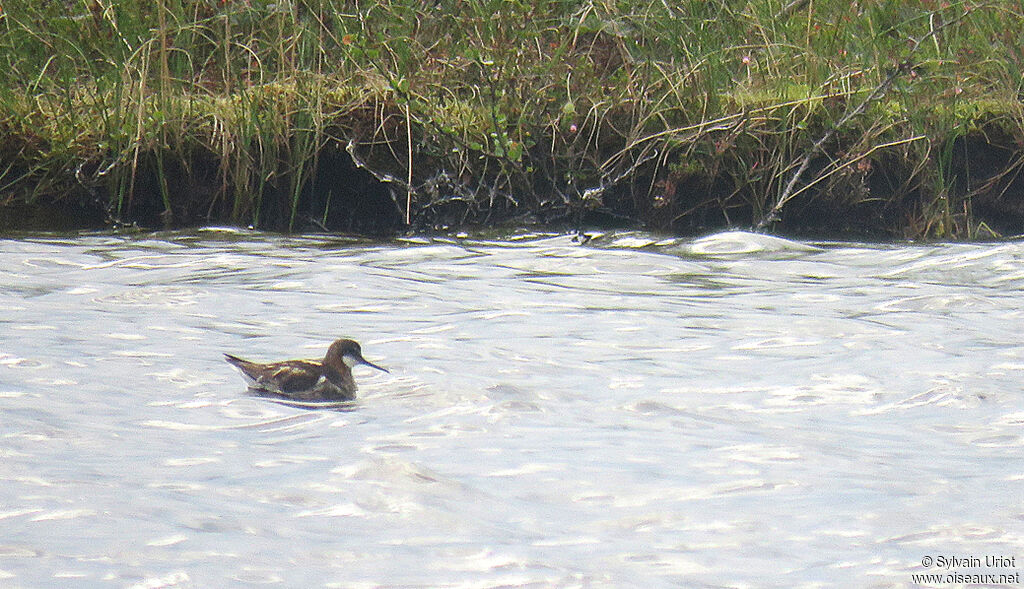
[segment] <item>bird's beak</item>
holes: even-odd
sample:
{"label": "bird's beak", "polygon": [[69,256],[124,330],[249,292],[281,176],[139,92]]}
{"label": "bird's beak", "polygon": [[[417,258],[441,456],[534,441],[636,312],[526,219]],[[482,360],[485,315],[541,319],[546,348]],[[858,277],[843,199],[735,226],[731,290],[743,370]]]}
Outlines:
{"label": "bird's beak", "polygon": [[359,363],[366,365],[389,374],[389,370],[368,361],[360,356],[356,358]]}

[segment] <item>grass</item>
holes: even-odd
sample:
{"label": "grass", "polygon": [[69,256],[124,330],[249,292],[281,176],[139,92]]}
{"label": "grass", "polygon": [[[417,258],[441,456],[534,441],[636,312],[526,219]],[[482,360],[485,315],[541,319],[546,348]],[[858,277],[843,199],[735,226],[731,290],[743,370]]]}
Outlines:
{"label": "grass", "polygon": [[671,3],[648,1],[393,0],[380,2],[230,0],[134,2],[115,0],[44,2],[0,0],[0,215],[19,216],[31,205],[100,211],[107,222],[170,226],[228,222],[280,230],[330,229],[371,232],[516,220],[574,224],[598,221],[682,232],[727,225],[785,231],[969,239],[1024,231],[1024,181],[1019,178],[1024,147],[1024,14],[1015,2],[694,0]]}

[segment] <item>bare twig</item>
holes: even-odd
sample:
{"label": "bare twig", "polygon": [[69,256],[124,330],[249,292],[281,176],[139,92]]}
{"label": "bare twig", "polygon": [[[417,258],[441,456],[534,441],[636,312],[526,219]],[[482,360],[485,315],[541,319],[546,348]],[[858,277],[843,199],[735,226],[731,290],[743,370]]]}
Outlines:
{"label": "bare twig", "polygon": [[[364,169],[380,182],[385,184],[394,185],[406,190],[408,193],[413,190],[412,186],[401,179],[395,176],[375,170],[368,165],[356,152],[356,142],[350,139],[347,144],[346,149],[353,163],[357,168]],[[395,195],[395,191],[391,189],[392,200],[397,204],[397,199]]]}
{"label": "bare twig", "polygon": [[[785,169],[791,169],[799,163],[796,170],[790,177],[783,191],[772,208],[754,227],[759,231],[778,220],[782,209],[789,201],[804,190],[794,191],[795,187],[815,156],[822,152],[824,145],[847,123],[864,112],[867,107],[884,96],[899,76],[904,75],[913,69],[911,59],[924,42],[934,37],[943,29],[965,18],[970,12],[964,12],[959,17],[932,27],[924,36],[912,40],[909,56],[901,62],[856,107],[848,112],[816,141],[800,160],[795,161]],[[818,180],[810,183],[815,184]]]}
{"label": "bare twig", "polygon": [[[783,206],[799,193],[794,193],[795,186],[810,164],[813,158],[821,152],[824,144],[832,138],[839,129],[852,119],[865,111],[869,105],[884,96],[897,77],[910,68],[909,61],[905,60],[895,69],[859,104],[852,110],[848,112],[832,127],[813,144],[800,161],[799,165],[790,178],[778,200],[769,212],[755,226],[755,230],[761,230],[768,225],[777,221]],[[796,162],[786,168],[791,169]]]}
{"label": "bare twig", "polygon": [[814,180],[795,191],[790,196],[790,200],[795,197],[844,169],[854,165],[859,162],[871,156],[874,152],[891,147],[907,144],[927,138],[925,135],[916,135],[911,137],[884,143],[872,146],[869,150],[852,159],[837,165],[827,172],[820,175]]}
{"label": "bare twig", "polygon": [[602,177],[599,186],[585,189],[582,191],[581,196],[583,203],[600,203],[604,193],[609,189],[631,175],[641,166],[648,161],[657,157],[660,152],[656,149],[651,150],[650,154],[646,148],[636,159],[621,172],[613,176],[611,172],[602,172]]}
{"label": "bare twig", "polygon": [[413,153],[410,106],[406,102],[405,109],[407,144],[408,167],[406,189],[407,187],[406,201],[405,222],[407,226],[411,224],[411,208],[413,196],[413,190],[412,186],[413,176]]}

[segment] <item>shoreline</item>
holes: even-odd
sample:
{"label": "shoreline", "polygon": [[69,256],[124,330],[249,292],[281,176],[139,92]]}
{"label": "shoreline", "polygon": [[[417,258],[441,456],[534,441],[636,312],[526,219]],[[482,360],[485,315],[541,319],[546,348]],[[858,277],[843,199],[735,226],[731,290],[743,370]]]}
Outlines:
{"label": "shoreline", "polygon": [[151,229],[227,224],[283,232],[326,231],[382,236],[429,230],[513,225],[627,228],[682,235],[748,228],[786,235],[830,235],[867,239],[980,240],[1024,233],[1024,109],[1020,96],[1024,16],[998,6],[910,2],[898,10],[827,1],[774,11],[775,3],[761,0],[738,12],[724,2],[690,2],[677,6],[619,7],[505,3],[493,14],[479,1],[448,6],[392,1],[352,13],[320,0],[284,9],[233,1],[188,10],[160,2],[151,11],[125,2],[81,7],[5,5],[0,44],[9,54],[7,68],[0,68],[0,231],[134,226]]}

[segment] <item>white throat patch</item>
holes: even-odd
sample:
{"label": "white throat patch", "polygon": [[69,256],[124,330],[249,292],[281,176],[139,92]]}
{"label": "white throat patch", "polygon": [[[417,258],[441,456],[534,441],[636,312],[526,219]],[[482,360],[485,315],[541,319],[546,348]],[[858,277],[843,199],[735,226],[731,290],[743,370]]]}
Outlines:
{"label": "white throat patch", "polygon": [[342,359],[345,365],[349,367],[350,369],[361,363],[357,360],[355,356],[350,354],[345,354]]}

